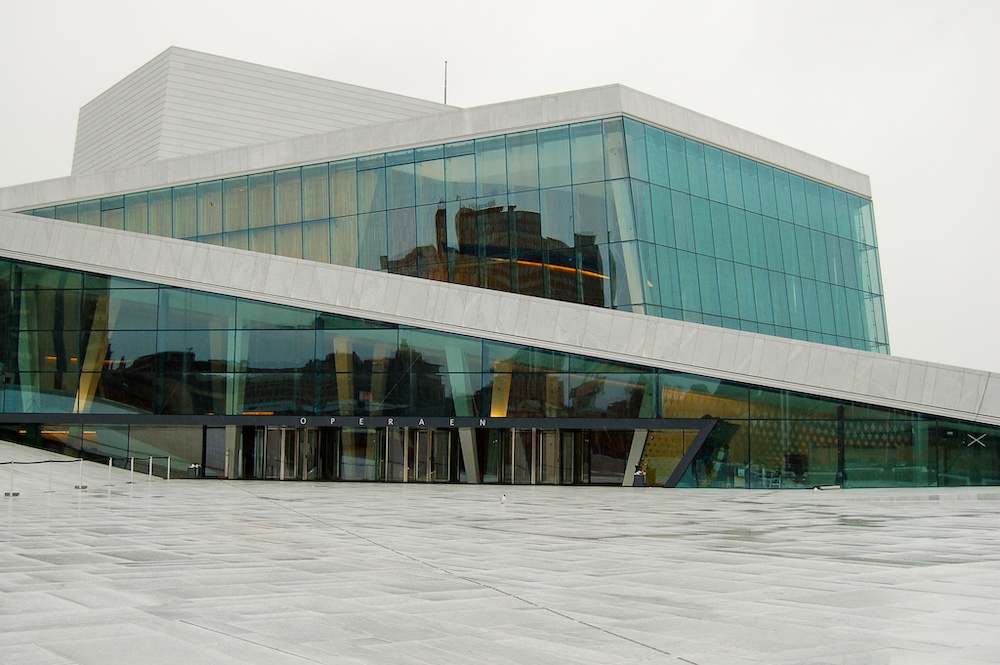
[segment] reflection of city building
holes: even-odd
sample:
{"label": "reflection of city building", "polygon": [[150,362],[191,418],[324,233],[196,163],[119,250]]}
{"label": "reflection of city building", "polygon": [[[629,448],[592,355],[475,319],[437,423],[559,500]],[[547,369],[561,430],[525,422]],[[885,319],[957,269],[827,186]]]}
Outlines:
{"label": "reflection of city building", "polygon": [[[211,476],[270,479],[631,485],[633,469],[644,469],[646,485],[776,488],[1000,484],[1000,385],[992,374],[890,356],[868,178],[862,175],[617,85],[466,110],[304,77],[179,49],[170,49],[84,108],[72,176],[0,190],[0,392],[0,437],[88,457],[171,457],[178,470],[197,463]],[[140,79],[178,103],[150,107]],[[233,82],[258,81],[253,96]]]}

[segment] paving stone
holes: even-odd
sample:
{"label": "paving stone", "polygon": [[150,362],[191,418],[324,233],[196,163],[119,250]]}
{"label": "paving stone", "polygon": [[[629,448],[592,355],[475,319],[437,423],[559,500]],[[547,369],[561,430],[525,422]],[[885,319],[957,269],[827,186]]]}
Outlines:
{"label": "paving stone", "polygon": [[[132,479],[125,471],[84,464],[85,491],[79,490],[79,463],[15,465],[15,497],[3,497],[0,515],[0,662],[45,664],[141,662],[151,665],[214,663],[624,663],[876,665],[939,663],[974,665],[1000,660],[1000,487],[826,491],[767,491],[329,483]],[[43,451],[0,443],[0,461],[36,462],[60,458]],[[9,466],[0,466],[0,486],[9,485]]]}

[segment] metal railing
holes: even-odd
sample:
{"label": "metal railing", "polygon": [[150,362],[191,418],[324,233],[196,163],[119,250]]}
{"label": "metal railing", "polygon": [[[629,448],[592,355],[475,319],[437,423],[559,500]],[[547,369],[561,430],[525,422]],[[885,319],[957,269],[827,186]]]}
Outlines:
{"label": "metal railing", "polygon": [[[9,488],[3,495],[11,498],[20,496],[20,492],[15,490],[15,468],[19,466],[27,466],[48,465],[48,488],[45,493],[53,493],[53,465],[60,464],[79,464],[79,482],[72,488],[79,491],[87,490],[88,486],[84,482],[84,458],[77,459],[21,461],[0,461],[0,466],[5,465],[9,466]],[[116,461],[121,461],[123,468],[127,468],[129,472],[129,479],[125,484],[135,484],[135,469],[136,459],[147,460],[147,482],[152,482],[153,478],[154,459],[166,460],[164,480],[169,481],[171,477],[171,456],[121,457],[107,456],[108,472],[108,480],[107,487],[114,486],[113,471]]]}

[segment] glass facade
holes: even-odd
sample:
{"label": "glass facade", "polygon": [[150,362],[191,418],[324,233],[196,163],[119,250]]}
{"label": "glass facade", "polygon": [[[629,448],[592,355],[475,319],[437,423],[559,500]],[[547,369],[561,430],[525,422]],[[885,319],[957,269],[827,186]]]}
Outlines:
{"label": "glass facade", "polygon": [[[635,468],[644,470],[646,484],[752,488],[983,485],[1000,484],[1000,428],[545,350],[21,262],[0,259],[0,435],[7,439],[82,455],[114,457],[171,455],[178,470],[197,463],[209,474],[249,478],[523,483],[626,484]],[[561,169],[597,169],[593,161],[570,159]],[[568,128],[569,143],[596,139]],[[270,196],[281,196],[282,187],[276,178]]]}
{"label": "glass facade", "polygon": [[871,200],[622,116],[605,119],[310,165],[23,211],[32,215],[164,236],[629,311],[881,353],[889,351]]}

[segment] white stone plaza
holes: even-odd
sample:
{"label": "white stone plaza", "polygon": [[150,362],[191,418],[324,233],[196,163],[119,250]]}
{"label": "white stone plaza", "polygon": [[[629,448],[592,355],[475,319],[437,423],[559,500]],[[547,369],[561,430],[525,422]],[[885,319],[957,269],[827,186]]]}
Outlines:
{"label": "white stone plaza", "polygon": [[1000,488],[951,488],[808,491],[684,490],[578,487],[315,483],[147,479],[142,460],[134,472],[84,462],[82,491],[79,463],[14,465],[13,490],[8,463],[68,459],[25,447],[0,443],[0,485],[5,491],[0,538],[0,662],[23,665],[293,663],[559,663],[824,664],[979,664],[1000,662]]}

